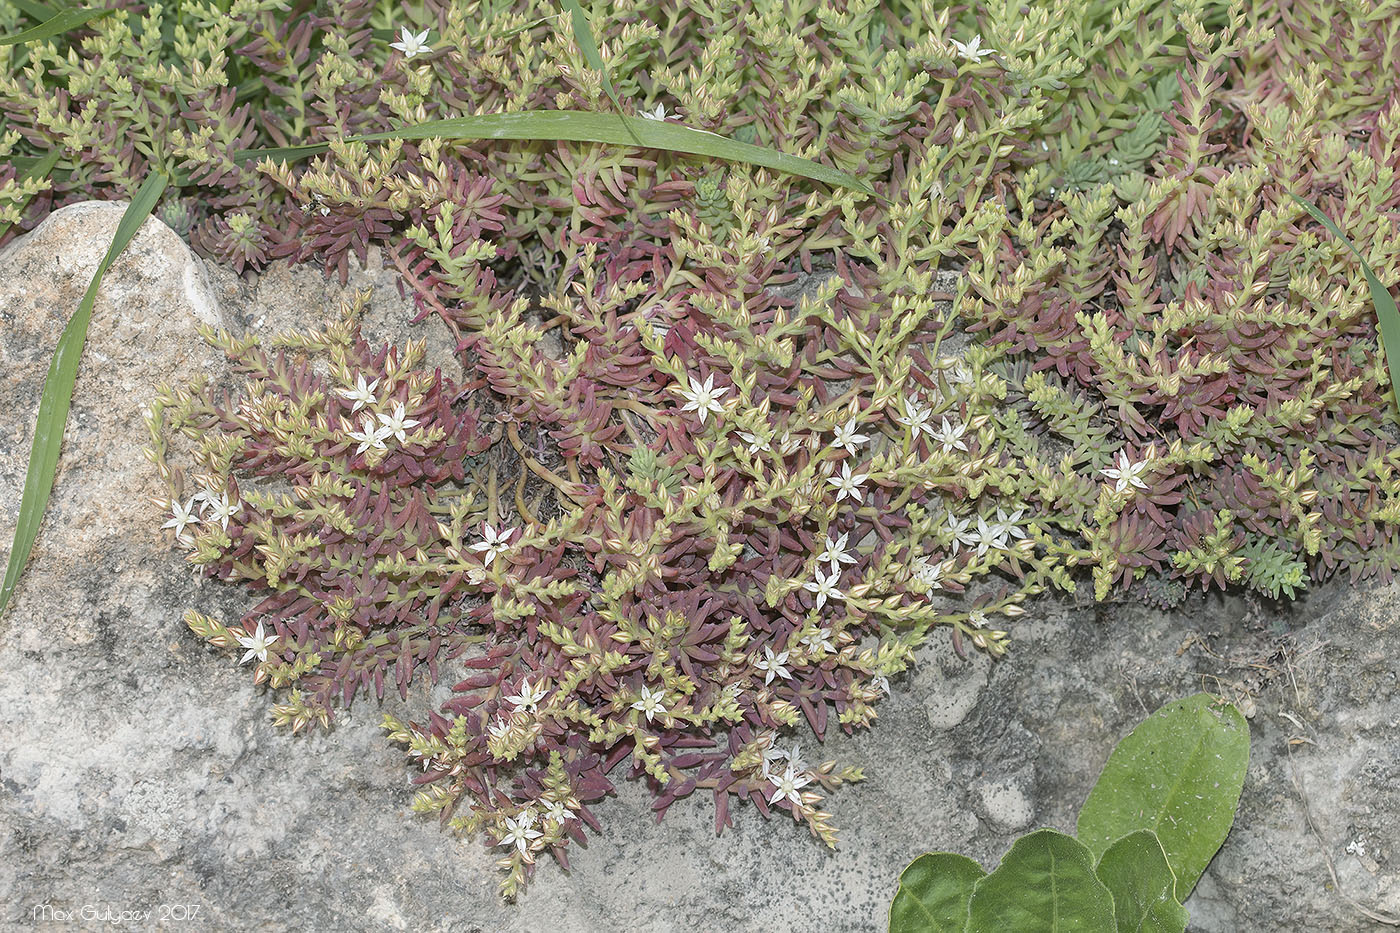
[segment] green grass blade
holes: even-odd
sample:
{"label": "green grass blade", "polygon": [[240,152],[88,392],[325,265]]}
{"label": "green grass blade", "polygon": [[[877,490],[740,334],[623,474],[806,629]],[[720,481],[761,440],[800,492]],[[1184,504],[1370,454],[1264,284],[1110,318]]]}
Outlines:
{"label": "green grass blade", "polygon": [[94,19],[107,15],[114,11],[107,9],[77,9],[60,11],[42,23],[38,25],[10,36],[0,37],[0,46],[5,46],[47,39],[67,32],[85,24]]}
{"label": "green grass blade", "polygon": [[[598,74],[605,90],[619,115],[623,114],[623,109],[602,58],[586,14],[577,0],[562,0],[562,6],[570,13],[574,37],[589,64]],[[632,138],[638,145],[642,144],[633,134]]]}
{"label": "green grass blade", "polygon": [[[852,175],[802,158],[672,123],[626,116],[577,111],[540,111],[517,113],[492,114],[424,122],[391,131],[347,137],[345,141],[414,140],[435,137],[465,139],[554,140],[625,145],[635,145],[633,136],[643,147],[716,158],[764,167],[873,195],[873,190]],[[236,151],[232,158],[236,163],[261,158],[293,161],[327,151],[327,143]]]}
{"label": "green grass blade", "polygon": [[[28,180],[42,177],[47,179],[62,154],[62,148],[56,147],[40,159],[35,160],[22,169],[20,173],[23,180]],[[0,224],[0,239],[10,230],[11,224]],[[27,198],[17,206],[22,210],[27,202]]]}
{"label": "green grass blade", "polygon": [[1390,378],[1392,401],[1400,401],[1400,362],[1400,315],[1396,303],[1386,287],[1379,280],[1363,255],[1335,223],[1310,202],[1290,192],[1294,200],[1317,221],[1322,224],[1348,248],[1359,260],[1367,283],[1378,320],[1382,345]]}
{"label": "green grass blade", "polygon": [[168,183],[167,177],[153,172],[139,190],[124,213],[113,240],[92,279],[76,312],[65,327],[49,369],[41,396],[37,421],[14,540],[0,593],[0,614],[4,611],[33,547],[52,488],[84,342],[101,281],[110,266],[132,240],[159,200]]}
{"label": "green grass blade", "polygon": [[59,11],[44,4],[30,0],[13,0],[13,5],[26,15],[41,22],[48,20],[55,16]]}

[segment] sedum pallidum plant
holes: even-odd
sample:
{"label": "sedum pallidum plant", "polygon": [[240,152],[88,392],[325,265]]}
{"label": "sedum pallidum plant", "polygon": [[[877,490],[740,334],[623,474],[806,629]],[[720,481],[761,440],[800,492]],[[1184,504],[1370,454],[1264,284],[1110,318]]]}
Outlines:
{"label": "sedum pallidum plant", "polygon": [[[879,197],[819,189],[806,179],[649,149],[560,142],[441,139],[365,144],[340,137],[477,114],[617,107],[554,4],[515,0],[397,5],[353,0],[290,7],[246,1],[123,9],[90,24],[74,41],[1,48],[0,220],[27,230],[54,207],[86,197],[125,197],[152,168],[174,179],[160,214],[202,253],[251,271],[281,256],[347,275],[349,257],[381,244],[418,303],[456,334],[461,372],[426,372],[419,347],[369,348],[347,319],[320,331],[263,338],[208,334],[244,374],[241,384],[166,386],[151,409],[152,454],[167,482],[168,530],[203,571],[258,590],[262,602],[233,624],[192,613],[190,626],[287,692],[275,715],[294,728],[330,722],[336,705],[454,667],[455,697],[440,710],[385,724],[421,765],[419,806],[501,848],[507,895],[518,891],[545,850],[562,860],[620,774],[648,782],[659,810],[699,790],[713,796],[720,828],[736,798],[786,813],[832,843],[825,796],[857,772],[802,760],[786,731],[868,726],[881,696],[933,626],[948,626],[956,646],[1002,654],[1023,600],[1086,569],[1099,598],[1127,590],[1172,605],[1192,586],[1246,585],[1275,598],[1335,572],[1385,577],[1395,570],[1396,421],[1362,276],[1291,199],[1306,196],[1341,221],[1391,285],[1397,254],[1397,2],[1085,0],[1022,3],[605,2],[589,10],[622,109],[809,158],[854,175]],[[250,159],[244,150],[306,142],[331,144],[308,163]],[[68,153],[44,185],[23,171],[58,146]]]}
{"label": "sedum pallidum plant", "polygon": [[524,321],[524,299],[481,323],[462,382],[420,367],[421,347],[371,350],[357,335],[352,313],[324,331],[266,339],[207,334],[237,364],[241,385],[164,388],[150,410],[151,455],[169,484],[167,526],[194,565],[267,594],[237,625],[190,613],[190,628],[216,645],[245,649],[257,680],[292,689],[277,718],[299,729],[366,688],[378,695],[455,656],[466,673],[441,711],[411,722],[386,717],[385,727],[423,766],[417,806],[503,847],[504,893],[516,893],[543,851],[557,855],[599,822],[592,809],[620,772],[646,780],[660,810],[698,790],[713,795],[720,829],[735,799],[789,814],[830,845],[836,840],[824,796],[861,773],[832,762],[807,763],[783,735],[805,722],[817,734],[871,724],[880,699],[933,626],[951,626],[955,646],[1004,653],[1008,637],[994,620],[1019,614],[1025,597],[1068,579],[1054,556],[1064,550],[1018,463],[990,428],[1005,388],[972,351],[962,360],[942,352],[953,319],[928,282],[892,315],[875,303],[840,301],[832,278],[794,301],[743,292],[743,275],[692,302],[686,318],[665,326],[651,307],[628,309],[630,289],[606,285],[591,244],[563,271],[558,289],[542,299],[560,343],[551,356],[544,326]]}

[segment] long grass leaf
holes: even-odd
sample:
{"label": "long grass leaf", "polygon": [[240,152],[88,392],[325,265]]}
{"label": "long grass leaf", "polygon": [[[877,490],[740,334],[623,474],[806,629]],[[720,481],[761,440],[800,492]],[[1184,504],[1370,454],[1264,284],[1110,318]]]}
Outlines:
{"label": "long grass leaf", "polygon": [[[24,167],[21,172],[21,180],[29,180],[37,178],[47,178],[53,170],[63,151],[60,147],[55,147],[48,154]],[[11,224],[0,224],[0,239],[10,230]],[[27,203],[28,197],[17,205],[21,211]]]}
{"label": "long grass leaf", "polygon": [[159,200],[168,183],[167,177],[153,172],[143,184],[124,213],[112,242],[94,275],[75,313],[65,327],[50,365],[41,396],[37,421],[14,540],[0,593],[0,614],[4,611],[33,547],[52,488],[86,334],[99,288],[105,273],[134,237]]}
{"label": "long grass leaf", "polygon": [[14,6],[26,15],[41,22],[50,19],[57,14],[58,10],[33,0],[12,0]]}
{"label": "long grass leaf", "polygon": [[97,18],[105,16],[114,11],[108,9],[76,9],[61,11],[40,24],[10,36],[0,37],[0,47],[47,39],[68,32]]}
{"label": "long grass leaf", "polygon": [[[562,0],[562,5],[571,15],[574,37],[590,66],[598,73],[605,91],[613,103],[618,115],[623,114],[623,109],[602,58],[586,14],[577,0]],[[641,146],[640,141],[633,135],[634,142]]]}
{"label": "long grass leaf", "polygon": [[1400,326],[1400,311],[1388,289],[1379,280],[1363,255],[1335,223],[1313,204],[1295,194],[1291,194],[1294,200],[1317,221],[1322,224],[1348,248],[1359,260],[1367,283],[1378,320],[1381,339],[1391,384],[1392,401],[1400,400]]}
{"label": "long grass leaf", "polygon": [[[632,134],[647,148],[711,157],[763,167],[874,195],[872,189],[850,174],[806,159],[668,122],[626,116],[577,111],[537,111],[474,116],[425,122],[390,131],[346,137],[346,142],[433,138],[521,140],[553,140],[626,145],[635,145]],[[325,143],[286,147],[240,150],[232,155],[235,162],[264,158],[293,161],[326,151],[330,147]]]}

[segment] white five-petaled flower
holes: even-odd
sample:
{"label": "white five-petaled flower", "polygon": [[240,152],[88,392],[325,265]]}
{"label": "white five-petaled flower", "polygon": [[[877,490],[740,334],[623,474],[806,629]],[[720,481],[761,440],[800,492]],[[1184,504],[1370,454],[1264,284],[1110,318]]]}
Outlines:
{"label": "white five-petaled flower", "polygon": [[417,55],[429,53],[433,50],[426,44],[430,29],[417,34],[412,33],[407,27],[400,27],[400,42],[390,43],[390,47],[402,52],[406,60],[411,59]]}
{"label": "white five-petaled flower", "polygon": [[420,424],[419,420],[406,417],[406,411],[403,402],[397,402],[392,415],[379,414],[378,418],[382,425],[380,431],[384,432],[385,437],[392,435],[402,444],[406,442],[406,430]]}
{"label": "white five-petaled flower", "polygon": [[940,430],[929,432],[934,441],[941,444],[944,452],[949,453],[954,449],[969,450],[962,439],[966,429],[964,425],[959,424],[955,425],[950,422],[948,418],[943,417]]}
{"label": "white five-petaled flower", "polygon": [[1121,493],[1128,489],[1130,485],[1137,488],[1144,489],[1148,488],[1146,484],[1141,477],[1150,465],[1150,457],[1136,463],[1131,462],[1125,450],[1120,450],[1116,468],[1107,468],[1100,470],[1100,473],[1116,481],[1115,491]]}
{"label": "white five-petaled flower", "polygon": [[643,110],[639,115],[644,119],[655,121],[665,121],[666,115],[664,104],[658,103],[652,112]]}
{"label": "white five-petaled flower", "polygon": [[496,557],[508,550],[509,546],[508,540],[516,530],[514,526],[498,532],[489,524],[483,523],[483,532],[484,540],[470,545],[468,549],[482,554],[483,566],[489,566]]}
{"label": "white five-petaled flower", "polygon": [[664,715],[668,712],[662,702],[664,698],[664,692],[660,690],[654,692],[644,685],[641,689],[641,698],[631,704],[631,708],[645,713],[648,723],[652,721],[655,714],[659,713]]}
{"label": "white five-petaled flower", "polygon": [[829,653],[834,653],[835,649],[831,639],[831,630],[822,628],[800,639],[799,643],[811,652],[822,651]]}
{"label": "white five-petaled flower", "polygon": [[800,744],[795,743],[790,751],[781,749],[772,743],[763,753],[762,770],[765,776],[770,776],[773,763],[783,760],[788,761],[788,767],[800,772],[806,770],[806,766],[799,754]]}
{"label": "white five-petaled flower", "polygon": [[505,700],[513,705],[519,710],[527,712],[536,712],[538,703],[542,701],[549,692],[542,684],[532,685],[526,679],[522,683],[518,694],[504,696]]}
{"label": "white five-petaled flower", "polygon": [[516,818],[504,818],[505,828],[499,839],[497,845],[514,846],[522,855],[527,853],[533,840],[539,838],[543,835],[540,831],[533,829],[535,818],[533,811],[525,810]]}
{"label": "white five-petaled flower", "polygon": [[1009,515],[1001,508],[997,508],[996,522],[992,524],[992,529],[998,541],[997,547],[1006,548],[1008,536],[1019,540],[1027,537],[1026,532],[1016,524],[1021,518],[1024,509],[1019,508]]}
{"label": "white five-petaled flower", "polygon": [[265,635],[263,624],[260,620],[253,635],[239,635],[235,636],[240,645],[247,649],[239,664],[245,663],[255,657],[260,661],[266,661],[268,647],[280,637],[276,634]]}
{"label": "white five-petaled flower", "polygon": [[488,733],[492,739],[500,740],[506,736],[511,727],[511,723],[503,719],[498,719],[492,721],[488,728]]}
{"label": "white five-petaled flower", "polygon": [[825,548],[818,556],[818,563],[831,563],[834,569],[839,571],[840,563],[854,564],[858,561],[846,551],[849,534],[843,533],[833,541],[828,534]]}
{"label": "white five-petaled flower", "polygon": [[769,774],[768,779],[774,786],[774,790],[770,794],[769,803],[774,803],[779,800],[784,799],[789,800],[795,809],[803,804],[798,790],[810,783],[810,777],[798,773],[790,762],[781,775]]}
{"label": "white five-petaled flower", "polygon": [[952,39],[952,44],[958,55],[966,60],[976,63],[980,62],[982,56],[995,53],[995,49],[981,47],[982,39],[980,35],[974,35],[966,44]]}
{"label": "white five-petaled flower", "polygon": [[815,572],[816,580],[803,583],[803,589],[815,594],[816,598],[815,604],[817,609],[821,609],[825,604],[828,598],[835,599],[844,599],[844,595],[836,586],[839,579],[839,565],[828,575],[824,575],[818,566]]}
{"label": "white five-petaled flower", "polygon": [[988,619],[984,610],[972,610],[969,614],[968,621],[969,625],[979,629],[987,628],[988,623]]}
{"label": "white five-petaled flower", "polygon": [[544,815],[545,819],[553,821],[559,824],[563,823],[572,817],[571,810],[560,801],[547,801],[544,807]]}
{"label": "white five-petaled flower", "polygon": [[853,418],[847,421],[845,425],[835,428],[832,448],[844,448],[848,454],[852,455],[856,454],[856,446],[869,440],[868,436],[856,433],[857,421]]}
{"label": "white five-petaled flower", "polygon": [[755,662],[755,668],[765,672],[765,685],[771,684],[775,676],[785,679],[791,679],[791,674],[785,666],[789,658],[789,652],[785,650],[775,655],[770,645],[764,647],[765,657]]}
{"label": "white five-petaled flower", "polygon": [[932,415],[932,410],[920,403],[917,399],[905,396],[903,402],[905,414],[895,418],[897,422],[911,429],[913,438],[917,439],[921,431],[932,434],[932,430],[928,422]]}
{"label": "white five-petaled flower", "polygon": [[229,521],[240,509],[241,503],[237,500],[230,502],[227,491],[221,491],[217,499],[211,494],[205,494],[204,499],[206,512],[204,518],[218,520],[223,530],[227,531]]}
{"label": "white five-petaled flower", "polygon": [[347,435],[352,439],[361,442],[356,450],[356,456],[370,449],[382,450],[387,449],[384,440],[389,436],[389,432],[381,427],[377,427],[375,418],[371,413],[365,412],[362,419],[362,426],[360,431],[347,431]]}
{"label": "white five-petaled flower", "polygon": [[740,431],[736,432],[738,437],[747,445],[749,454],[755,454],[760,451],[769,452],[771,453],[772,449],[768,441],[752,433]]}
{"label": "white five-petaled flower", "polygon": [[868,474],[862,473],[853,474],[848,463],[842,463],[842,476],[828,478],[827,482],[837,489],[837,502],[849,496],[858,503],[863,502],[863,494],[859,487],[868,478]]}
{"label": "white five-petaled flower", "polygon": [[367,384],[362,374],[357,376],[357,382],[355,388],[344,388],[336,390],[337,394],[350,401],[354,402],[352,413],[357,412],[366,405],[372,406],[376,404],[377,400],[373,393],[379,382],[378,377]]}
{"label": "white five-petaled flower", "polygon": [[956,360],[946,375],[946,377],[950,383],[963,385],[970,384],[974,381],[972,375],[963,362]]}
{"label": "white five-petaled flower", "polygon": [[727,387],[714,388],[714,374],[710,373],[703,384],[693,377],[689,377],[690,389],[681,389],[680,393],[687,399],[687,404],[682,407],[680,411],[696,411],[700,420],[703,425],[709,413],[720,414],[724,411],[718,400],[728,391]]}
{"label": "white five-petaled flower", "polygon": [[178,537],[183,536],[186,525],[200,523],[201,519],[194,512],[196,499],[192,498],[183,506],[176,500],[172,500],[170,508],[173,516],[163,524],[162,528],[174,528]]}
{"label": "white five-petaled flower", "polygon": [[943,570],[943,562],[932,563],[923,557],[919,557],[912,566],[912,575],[918,583],[931,589],[941,587],[941,581]]}
{"label": "white five-petaled flower", "polygon": [[959,519],[954,515],[948,514],[948,524],[953,536],[952,546],[953,554],[957,554],[962,546],[976,547],[980,541],[980,537],[976,530],[968,530],[972,519]]}

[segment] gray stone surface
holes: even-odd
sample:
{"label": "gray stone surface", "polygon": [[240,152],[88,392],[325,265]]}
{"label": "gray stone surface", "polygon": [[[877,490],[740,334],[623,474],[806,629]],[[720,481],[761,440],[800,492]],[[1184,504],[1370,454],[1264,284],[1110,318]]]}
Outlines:
{"label": "gray stone surface", "polygon": [[[195,578],[161,536],[155,472],[141,457],[140,411],[154,384],[189,366],[217,375],[222,363],[193,336],[193,319],[215,316],[231,327],[284,328],[332,313],[341,290],[312,270],[276,266],[254,282],[202,267],[170,231],[151,221],[110,275],[95,317],[52,511],[12,609],[0,621],[0,929],[385,930],[539,933],[595,931],[833,933],[879,930],[900,868],[923,850],[956,850],[993,865],[1018,833],[1043,824],[1071,831],[1078,808],[1115,741],[1158,704],[1206,687],[1235,696],[1252,709],[1253,752],[1238,823],[1189,904],[1198,932],[1380,929],[1362,910],[1400,913],[1399,585],[1362,591],[1329,585],[1288,609],[1233,597],[1197,598],[1170,615],[1127,604],[1041,603],[1019,621],[1009,659],[958,661],[942,637],[922,648],[918,668],[898,679],[873,731],[830,739],[823,755],[864,767],[869,779],[830,798],[843,841],[830,853],[793,823],[736,807],[736,827],[716,839],[708,799],[682,800],[659,825],[635,784],[598,809],[609,832],[574,852],[570,873],[546,861],[518,905],[498,902],[493,857],[475,840],[457,840],[408,810],[412,769],[382,737],[378,704],[361,699],[331,734],[289,735],[270,726],[270,699],[228,653],[206,648],[180,621],[187,607],[235,619],[249,601],[243,592]],[[118,221],[120,205],[77,205],[59,212],[0,256],[0,546],[8,547],[47,356]],[[450,366],[450,336],[410,327],[390,271],[354,269],[349,288],[376,287],[368,330],[383,337],[424,336]],[[819,758],[812,738],[799,736],[810,760]]]}

